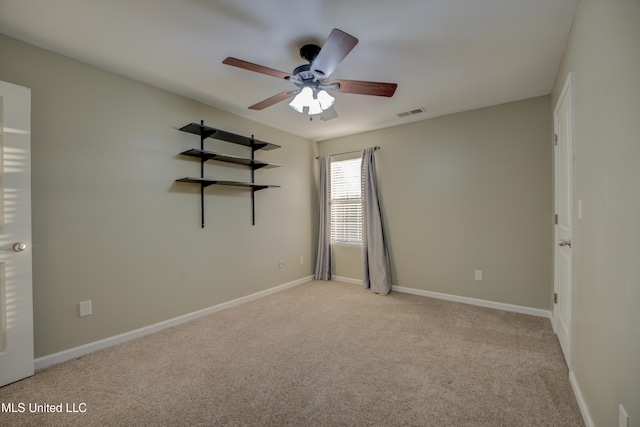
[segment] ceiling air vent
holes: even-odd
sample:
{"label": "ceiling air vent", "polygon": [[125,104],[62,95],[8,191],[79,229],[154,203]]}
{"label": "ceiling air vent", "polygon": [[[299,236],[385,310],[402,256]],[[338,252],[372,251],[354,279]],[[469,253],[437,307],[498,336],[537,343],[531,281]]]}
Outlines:
{"label": "ceiling air vent", "polygon": [[411,115],[420,114],[426,112],[426,108],[422,107],[421,108],[408,111],[397,114],[397,116],[401,118],[406,117]]}

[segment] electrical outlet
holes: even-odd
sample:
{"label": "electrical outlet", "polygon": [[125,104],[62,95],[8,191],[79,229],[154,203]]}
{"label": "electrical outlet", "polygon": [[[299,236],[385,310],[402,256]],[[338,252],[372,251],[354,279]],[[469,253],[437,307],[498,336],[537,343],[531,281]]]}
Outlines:
{"label": "electrical outlet", "polygon": [[475,274],[474,276],[476,281],[482,281],[483,279],[483,271],[481,270],[475,270]]}
{"label": "electrical outlet", "polygon": [[280,259],[279,262],[279,268],[282,268],[280,269],[284,268],[285,264],[285,263],[284,259]]}
{"label": "electrical outlet", "polygon": [[625,409],[622,404],[619,404],[619,427],[629,427],[629,417]]}
{"label": "electrical outlet", "polygon": [[91,299],[87,301],[79,302],[79,313],[80,317],[82,317],[92,315],[92,306]]}
{"label": "electrical outlet", "polygon": [[304,257],[302,256],[301,255],[299,261],[301,266],[302,265],[304,264]]}

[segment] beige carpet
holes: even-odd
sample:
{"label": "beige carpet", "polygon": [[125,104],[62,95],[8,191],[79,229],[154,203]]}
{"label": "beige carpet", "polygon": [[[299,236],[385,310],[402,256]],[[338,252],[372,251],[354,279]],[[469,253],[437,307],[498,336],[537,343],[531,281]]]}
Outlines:
{"label": "beige carpet", "polygon": [[[382,297],[354,285],[331,282],[312,282],[40,371],[35,376],[0,389],[0,404],[12,403],[17,411],[23,403],[24,413],[0,413],[0,425],[62,425],[159,426],[190,425],[277,426],[583,426],[561,351],[548,319],[398,293]],[[86,412],[30,413],[30,408],[47,403]]]}

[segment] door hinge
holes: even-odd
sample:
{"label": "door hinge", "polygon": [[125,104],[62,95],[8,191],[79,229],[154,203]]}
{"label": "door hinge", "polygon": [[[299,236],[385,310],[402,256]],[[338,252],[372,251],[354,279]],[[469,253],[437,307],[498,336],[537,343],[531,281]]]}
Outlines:
{"label": "door hinge", "polygon": [[554,293],[554,303],[557,304],[558,297],[557,293]]}
{"label": "door hinge", "polygon": [[558,135],[556,134],[554,134],[554,145],[557,145],[558,143]]}
{"label": "door hinge", "polygon": [[559,224],[558,223],[558,214],[555,214],[555,225]]}

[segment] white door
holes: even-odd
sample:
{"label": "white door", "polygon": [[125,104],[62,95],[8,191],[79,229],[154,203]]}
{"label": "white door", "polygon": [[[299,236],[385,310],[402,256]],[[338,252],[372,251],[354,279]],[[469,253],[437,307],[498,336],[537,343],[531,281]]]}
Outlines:
{"label": "white door", "polygon": [[554,114],[554,128],[556,141],[555,150],[555,210],[557,217],[555,228],[555,247],[554,320],[555,330],[557,335],[568,366],[571,370],[572,286],[572,280],[573,258],[572,254],[573,190],[573,155],[572,120],[572,78],[570,74],[566,82],[555,109]]}
{"label": "white door", "polygon": [[31,242],[30,152],[30,89],[0,81],[0,149],[0,251],[0,387],[34,374]]}

